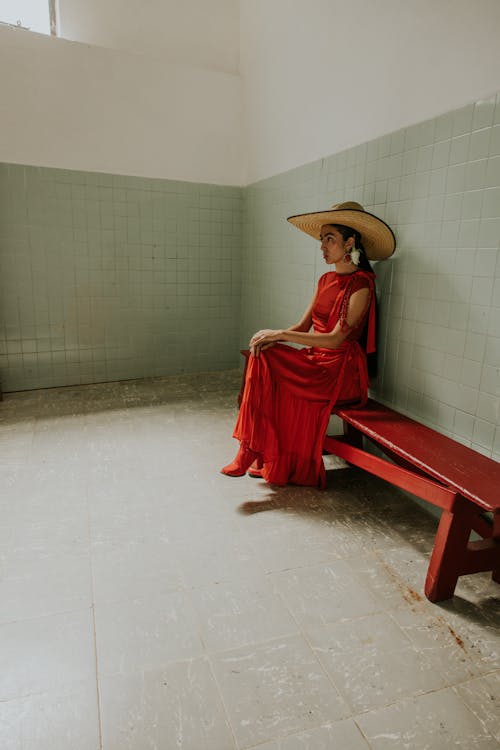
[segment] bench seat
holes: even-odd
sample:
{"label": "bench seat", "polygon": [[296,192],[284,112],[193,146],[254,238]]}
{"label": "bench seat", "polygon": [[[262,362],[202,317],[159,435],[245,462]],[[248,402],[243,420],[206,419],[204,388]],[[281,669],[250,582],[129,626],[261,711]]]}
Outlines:
{"label": "bench seat", "polygon": [[[436,602],[450,598],[453,594],[459,576],[482,571],[491,571],[494,580],[500,584],[500,464],[390,408],[371,399],[363,408],[337,406],[332,412],[343,420],[344,432],[342,436],[325,436],[324,451],[334,454],[439,507],[442,511],[425,583],[425,594],[430,601]],[[390,459],[390,462],[362,449],[364,436]],[[478,541],[469,541],[472,530],[482,538]]]}

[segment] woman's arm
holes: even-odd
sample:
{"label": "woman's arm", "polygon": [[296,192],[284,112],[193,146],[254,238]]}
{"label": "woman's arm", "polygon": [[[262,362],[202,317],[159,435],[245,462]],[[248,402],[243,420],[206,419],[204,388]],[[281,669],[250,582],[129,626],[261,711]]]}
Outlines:
{"label": "woman's arm", "polygon": [[[351,329],[359,323],[368,306],[370,298],[370,290],[366,287],[353,292],[349,300],[346,321],[347,325],[342,325],[339,321],[330,333],[309,333],[300,328],[294,327],[283,330],[263,330],[254,335],[250,343],[252,353],[257,356],[262,349],[279,342],[288,342],[310,346],[335,349],[340,346],[349,334]],[[305,315],[302,320],[298,325],[305,320]]]}

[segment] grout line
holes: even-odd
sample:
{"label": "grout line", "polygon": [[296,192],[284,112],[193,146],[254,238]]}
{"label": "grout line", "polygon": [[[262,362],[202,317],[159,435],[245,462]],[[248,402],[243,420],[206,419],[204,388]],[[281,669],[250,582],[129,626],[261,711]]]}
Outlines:
{"label": "grout line", "polygon": [[210,671],[212,675],[213,680],[218,692],[220,702],[224,711],[225,717],[227,724],[232,736],[235,750],[241,750],[238,742],[236,736],[224,698],[223,693],[220,686],[216,676],[214,666],[212,662],[212,656],[206,651],[206,656],[208,663]]}
{"label": "grout line", "polygon": [[87,484],[85,490],[87,501],[88,535],[89,551],[89,561],[91,577],[91,588],[92,604],[91,606],[92,614],[94,649],[96,681],[96,691],[97,709],[98,727],[99,750],[102,750],[102,718],[101,699],[99,685],[98,662],[96,626],[95,611],[94,575],[92,563],[91,530],[90,510],[88,494],[88,486]]}
{"label": "grout line", "polygon": [[99,685],[98,672],[98,667],[97,648],[96,637],[95,614],[95,607],[93,603],[92,608],[93,629],[94,641],[95,657],[96,679],[96,694],[97,702],[98,724],[99,750],[102,750],[102,720],[101,701]]}

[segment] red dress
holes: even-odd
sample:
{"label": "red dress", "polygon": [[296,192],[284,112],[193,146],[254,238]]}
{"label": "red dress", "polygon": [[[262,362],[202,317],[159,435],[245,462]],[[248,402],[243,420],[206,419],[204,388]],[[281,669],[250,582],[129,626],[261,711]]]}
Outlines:
{"label": "red dress", "polygon": [[355,273],[340,275],[335,272],[327,272],[320,278],[312,313],[313,328],[315,333],[330,333],[339,321],[345,325],[350,294],[359,289],[370,288],[370,300],[359,323],[337,349],[314,347],[298,349],[282,344],[278,344],[260,353],[258,357],[249,357],[239,414],[233,436],[261,456],[263,464],[262,475],[268,482],[278,485],[292,484],[325,487],[325,472],[322,456],[323,441],[333,405],[339,402],[354,402],[363,404],[367,399],[368,381],[365,353],[358,341],[368,317],[368,352],[374,350],[375,335],[374,274],[358,269]]}

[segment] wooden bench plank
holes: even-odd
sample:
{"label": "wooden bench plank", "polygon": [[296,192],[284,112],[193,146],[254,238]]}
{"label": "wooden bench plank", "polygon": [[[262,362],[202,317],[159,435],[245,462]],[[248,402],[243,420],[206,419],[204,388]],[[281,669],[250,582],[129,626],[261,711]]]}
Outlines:
{"label": "wooden bench plank", "polygon": [[500,510],[500,464],[457,442],[373,400],[369,400],[364,408],[335,408],[334,413],[382,448],[388,450],[472,501],[486,511]]}

